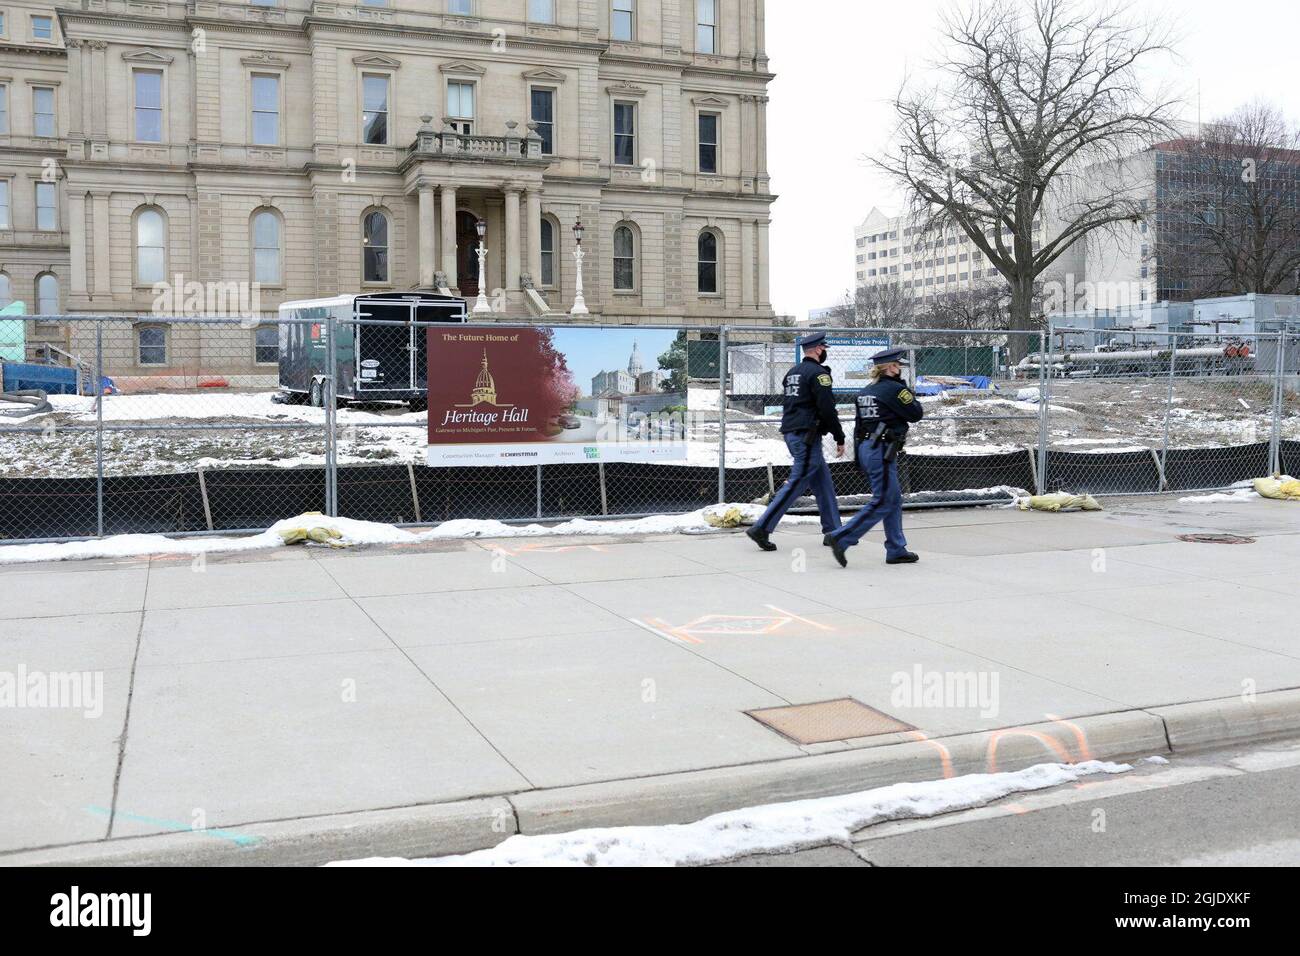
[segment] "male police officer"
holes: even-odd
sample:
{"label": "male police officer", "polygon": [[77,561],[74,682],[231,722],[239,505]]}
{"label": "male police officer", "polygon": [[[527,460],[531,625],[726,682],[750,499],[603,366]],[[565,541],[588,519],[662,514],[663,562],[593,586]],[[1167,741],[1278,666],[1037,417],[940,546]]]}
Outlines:
{"label": "male police officer", "polygon": [[854,438],[856,459],[861,470],[868,476],[873,499],[840,529],[826,535],[824,540],[841,566],[847,566],[846,549],[857,544],[872,527],[883,520],[885,532],[886,564],[914,563],[920,558],[907,549],[902,527],[902,497],[898,482],[896,456],[904,442],[909,426],[922,418],[923,411],[920,403],[901,377],[904,349],[893,349],[876,354],[871,374],[872,382],[857,394]]}
{"label": "male police officer", "polygon": [[768,537],[790,506],[811,487],[817,502],[823,533],[828,534],[840,527],[841,522],[831,474],[823,454],[822,436],[829,433],[835,436],[838,457],[843,457],[845,450],[845,436],[836,410],[830,369],[824,365],[828,352],[825,333],[812,333],[799,341],[804,359],[787,372],[783,380],[784,404],[781,432],[793,459],[793,466],[788,479],[775,495],[763,515],[746,533],[764,552],[777,550]]}

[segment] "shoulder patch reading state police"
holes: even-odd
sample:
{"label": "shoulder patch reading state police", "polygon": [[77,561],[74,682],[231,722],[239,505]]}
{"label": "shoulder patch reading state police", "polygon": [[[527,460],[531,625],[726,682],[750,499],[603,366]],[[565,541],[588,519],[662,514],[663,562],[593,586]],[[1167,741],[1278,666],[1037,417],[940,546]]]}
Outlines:
{"label": "shoulder patch reading state police", "polygon": [[832,387],[832,379],[830,375],[826,374],[820,374],[817,379],[820,384],[825,387]]}
{"label": "shoulder patch reading state police", "polygon": [[898,394],[898,400],[904,404],[910,404],[914,399],[913,393],[904,387]]}

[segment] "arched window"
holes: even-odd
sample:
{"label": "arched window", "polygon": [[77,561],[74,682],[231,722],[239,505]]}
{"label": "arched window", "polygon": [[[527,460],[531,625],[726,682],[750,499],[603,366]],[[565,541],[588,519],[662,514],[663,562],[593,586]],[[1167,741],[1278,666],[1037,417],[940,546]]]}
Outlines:
{"label": "arched window", "polygon": [[614,290],[619,291],[635,291],[635,263],[635,239],[633,231],[629,226],[623,225],[617,227],[614,233],[613,251],[614,279]]}
{"label": "arched window", "polygon": [[697,286],[699,294],[715,294],[719,291],[718,274],[718,237],[712,230],[705,230],[700,233],[697,242]]}
{"label": "arched window", "polygon": [[383,283],[389,282],[389,259],[388,218],[383,212],[377,210],[367,213],[363,218],[363,278],[364,282]]}
{"label": "arched window", "polygon": [[551,289],[557,285],[556,256],[556,249],[555,240],[557,232],[555,225],[551,220],[543,217],[540,224],[541,236],[540,244],[541,252],[541,267],[540,286]]}
{"label": "arched window", "polygon": [[36,282],[37,302],[37,315],[56,315],[60,313],[59,302],[59,286],[57,278],[51,273],[44,273],[38,277]]}
{"label": "arched window", "polygon": [[282,284],[282,224],[277,212],[267,207],[254,212],[251,222],[253,257],[253,281],[264,284],[276,286]]}
{"label": "arched window", "polygon": [[137,213],[135,234],[136,250],[136,283],[142,285],[152,285],[166,280],[166,225],[162,212],[153,208],[143,208]]}
{"label": "arched window", "polygon": [[12,301],[12,282],[7,274],[0,272],[0,308],[8,306]]}

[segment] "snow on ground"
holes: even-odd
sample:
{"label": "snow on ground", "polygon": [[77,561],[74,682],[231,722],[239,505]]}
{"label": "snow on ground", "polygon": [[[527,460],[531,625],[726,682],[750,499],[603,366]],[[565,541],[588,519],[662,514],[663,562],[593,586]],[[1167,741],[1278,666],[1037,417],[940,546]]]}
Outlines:
{"label": "snow on ground", "polygon": [[[0,564],[147,556],[155,554],[192,555],[256,550],[285,546],[280,532],[305,526],[331,528],[341,532],[340,544],[414,544],[426,541],[454,539],[592,535],[612,536],[685,533],[699,533],[715,530],[706,519],[736,507],[750,523],[764,510],[753,504],[713,505],[690,513],[652,516],[639,519],[600,521],[576,519],[552,525],[513,525],[491,520],[453,519],[423,532],[407,530],[392,525],[338,517],[303,516],[282,520],[259,534],[243,537],[223,536],[175,538],[145,534],[115,535],[103,539],[60,543],[35,543],[0,547]],[[789,515],[783,520],[795,523],[817,523],[818,517]]]}
{"label": "snow on ground", "polygon": [[780,853],[829,844],[847,846],[853,833],[865,827],[892,820],[922,818],[981,806],[1015,793],[1042,790],[1099,774],[1118,774],[1130,771],[1132,765],[1095,761],[1073,764],[1039,764],[1018,772],[968,775],[944,780],[902,783],[846,795],[765,805],[716,814],[691,824],[586,829],[555,835],[514,835],[495,847],[468,854],[421,860],[375,858],[331,864],[347,866],[668,866],[716,863],[758,853]]}
{"label": "snow on ground", "polygon": [[1194,496],[1183,497],[1178,499],[1180,503],[1214,503],[1218,502],[1241,503],[1262,499],[1254,490],[1239,490],[1239,491],[1216,493]]}

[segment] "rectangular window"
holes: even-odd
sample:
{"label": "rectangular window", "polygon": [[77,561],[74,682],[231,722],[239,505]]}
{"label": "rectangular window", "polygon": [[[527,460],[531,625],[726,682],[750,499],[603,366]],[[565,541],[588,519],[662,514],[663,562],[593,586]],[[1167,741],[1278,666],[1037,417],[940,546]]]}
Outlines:
{"label": "rectangular window", "polygon": [[611,28],[612,38],[619,41],[633,41],[635,37],[635,0],[613,0]]}
{"label": "rectangular window", "polygon": [[6,135],[10,132],[9,125],[8,96],[8,86],[0,83],[0,135]]}
{"label": "rectangular window", "polygon": [[475,112],[475,84],[471,82],[457,81],[450,81],[447,87],[448,116],[453,119],[453,124],[462,135],[472,135]]}
{"label": "rectangular window", "polygon": [[537,124],[537,132],[542,141],[541,150],[544,155],[554,155],[554,132],[555,112],[554,107],[555,91],[550,89],[532,89],[531,94],[531,121]]}
{"label": "rectangular window", "polygon": [[389,141],[388,129],[389,107],[389,77],[381,75],[365,74],[363,78],[363,111],[362,120],[363,142],[367,144],[386,145]]}
{"label": "rectangular window", "polygon": [[52,18],[48,16],[33,15],[31,19],[32,31],[32,35],[33,39],[42,40],[53,40],[53,31]]}
{"label": "rectangular window", "polygon": [[37,182],[35,186],[36,198],[36,229],[43,231],[53,231],[57,229],[57,209],[56,188],[54,183]]}
{"label": "rectangular window", "polygon": [[135,138],[141,142],[162,142],[162,73],[157,71],[134,70]]}
{"label": "rectangular window", "polygon": [[698,118],[699,158],[699,172],[704,173],[718,173],[718,135],[719,115],[712,113],[701,113]]}
{"label": "rectangular window", "polygon": [[250,0],[250,4],[256,6],[273,7],[278,5],[279,0]]}
{"label": "rectangular window", "polygon": [[33,87],[33,131],[35,136],[42,137],[55,137],[57,133],[55,114],[55,89],[47,87]]}
{"label": "rectangular window", "polygon": [[12,228],[10,191],[10,182],[6,179],[0,179],[0,229],[8,229]]}
{"label": "rectangular window", "polygon": [[278,146],[280,142],[279,108],[280,104],[280,76],[255,73],[252,77],[252,140],[254,145]]}
{"label": "rectangular window", "polygon": [[635,135],[635,103],[614,103],[614,164],[622,166],[634,166],[636,154]]}
{"label": "rectangular window", "polygon": [[6,17],[4,11],[0,11],[0,37],[6,36]]}
{"label": "rectangular window", "polygon": [[166,365],[166,330],[162,328],[143,328],[138,330],[138,365]]}
{"label": "rectangular window", "polygon": [[529,0],[529,21],[536,23],[551,24],[555,23],[555,0]]}
{"label": "rectangular window", "polygon": [[716,53],[716,0],[697,0],[697,33],[696,52],[711,54]]}
{"label": "rectangular window", "polygon": [[254,358],[256,364],[276,364],[279,360],[279,336],[278,325],[260,325],[255,329],[254,346]]}
{"label": "rectangular window", "polygon": [[448,12],[452,14],[465,15],[472,15],[472,0],[448,0]]}

